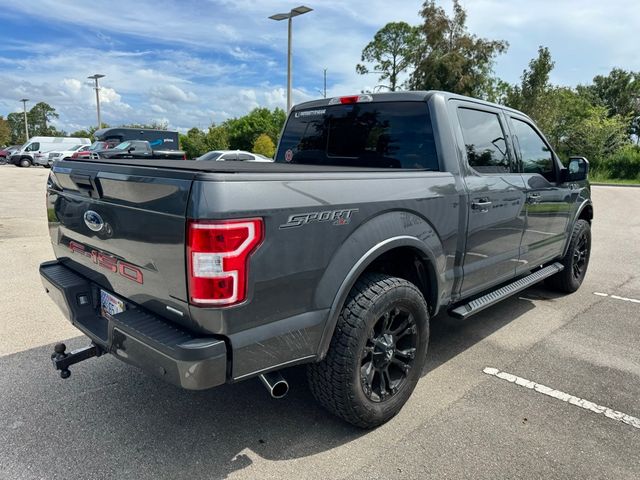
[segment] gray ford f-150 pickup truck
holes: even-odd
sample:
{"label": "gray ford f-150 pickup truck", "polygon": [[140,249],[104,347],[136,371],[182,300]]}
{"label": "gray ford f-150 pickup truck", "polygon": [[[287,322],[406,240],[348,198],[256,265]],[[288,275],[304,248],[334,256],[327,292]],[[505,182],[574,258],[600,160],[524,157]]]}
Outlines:
{"label": "gray ford f-150 pickup truck", "polygon": [[413,391],[426,359],[430,319],[442,310],[463,319],[543,279],[551,288],[572,293],[582,284],[589,260],[593,211],[587,179],[588,163],[583,157],[572,158],[566,169],[534,123],[520,112],[494,104],[441,92],[408,92],[340,97],[310,102],[293,107],[282,133],[274,163],[156,161],[109,159],[57,162],[49,178],[47,196],[49,227],[56,260],[41,264],[40,271],[46,291],[69,319],[93,341],[90,346],[70,353],[59,343],[51,360],[65,379],[72,364],[106,352],[186,389],[203,389],[258,376],[276,397],[283,396],[289,387],[278,370],[306,362],[310,389],[322,405],[349,422],[367,428],[381,424],[397,413]]}

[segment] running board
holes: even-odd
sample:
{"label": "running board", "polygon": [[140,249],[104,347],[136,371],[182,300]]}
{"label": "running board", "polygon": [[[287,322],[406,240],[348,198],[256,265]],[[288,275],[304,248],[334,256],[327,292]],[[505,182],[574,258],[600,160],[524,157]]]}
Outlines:
{"label": "running board", "polygon": [[563,270],[564,266],[560,263],[554,263],[514,282],[482,296],[467,303],[450,310],[449,314],[454,317],[464,319],[485,309],[512,295],[517,293]]}

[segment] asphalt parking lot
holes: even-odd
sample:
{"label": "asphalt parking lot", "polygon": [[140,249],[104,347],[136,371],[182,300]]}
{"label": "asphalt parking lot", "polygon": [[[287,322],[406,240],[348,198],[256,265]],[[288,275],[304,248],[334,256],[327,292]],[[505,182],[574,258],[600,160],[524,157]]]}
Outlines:
{"label": "asphalt parking lot", "polygon": [[[394,420],[372,432],[363,432],[336,419],[316,405],[306,385],[302,368],[287,371],[293,389],[285,399],[273,401],[256,379],[203,392],[182,391],[107,356],[74,366],[72,378],[63,382],[52,369],[49,359],[53,343],[62,340],[73,348],[87,344],[44,294],[37,271],[39,262],[53,258],[47,234],[44,195],[47,169],[0,166],[0,479],[115,478],[129,479],[218,478],[372,479],[389,478],[534,478],[640,478],[640,255],[640,189],[624,187],[593,187],[595,210],[592,259],[584,285],[575,295],[560,297],[536,286],[464,322],[443,315],[433,320],[428,364],[411,400]],[[524,380],[550,387],[546,391]]]}

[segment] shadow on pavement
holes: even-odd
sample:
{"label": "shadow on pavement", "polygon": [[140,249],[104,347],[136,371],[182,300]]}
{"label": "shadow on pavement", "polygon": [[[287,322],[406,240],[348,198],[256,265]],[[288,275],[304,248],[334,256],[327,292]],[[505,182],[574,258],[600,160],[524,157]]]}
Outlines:
{"label": "shadow on pavement", "polygon": [[[262,385],[255,379],[202,392],[183,391],[151,377],[109,356],[90,360],[74,366],[70,380],[60,380],[48,361],[53,346],[46,346],[0,358],[0,390],[2,394],[0,406],[0,478],[67,478],[223,478],[250,465],[256,457],[275,461],[306,457],[351,442],[366,433],[333,417],[316,404],[307,388],[303,366],[284,371],[292,387],[289,395],[281,400],[272,400]],[[533,303],[512,298],[466,321],[460,321],[442,314],[433,320],[429,357],[425,374],[472,346],[532,308]],[[71,349],[88,343],[83,336],[66,341]]]}

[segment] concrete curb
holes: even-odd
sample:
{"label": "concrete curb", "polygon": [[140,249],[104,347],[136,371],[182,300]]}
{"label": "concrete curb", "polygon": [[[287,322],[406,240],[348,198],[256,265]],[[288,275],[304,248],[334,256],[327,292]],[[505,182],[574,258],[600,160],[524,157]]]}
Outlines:
{"label": "concrete curb", "polygon": [[624,184],[604,183],[600,183],[590,182],[591,187],[592,186],[596,186],[617,187],[623,187],[640,188],[640,184]]}

